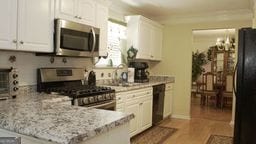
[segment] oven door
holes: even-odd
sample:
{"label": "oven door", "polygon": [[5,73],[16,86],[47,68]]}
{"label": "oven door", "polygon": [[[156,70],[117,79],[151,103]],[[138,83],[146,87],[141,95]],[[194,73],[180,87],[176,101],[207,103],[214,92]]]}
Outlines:
{"label": "oven door", "polygon": [[98,56],[99,54],[99,35],[100,29],[89,26],[65,20],[56,19],[55,23],[55,49],[56,55],[67,56],[74,56],[89,57]]}
{"label": "oven door", "polygon": [[117,101],[113,100],[112,101],[105,103],[93,106],[91,106],[91,107],[99,109],[109,110],[114,111],[116,110],[116,102]]}

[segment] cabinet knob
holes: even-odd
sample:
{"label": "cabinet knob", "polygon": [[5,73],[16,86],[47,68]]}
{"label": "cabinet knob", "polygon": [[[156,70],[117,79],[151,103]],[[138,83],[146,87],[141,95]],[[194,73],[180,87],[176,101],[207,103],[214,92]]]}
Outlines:
{"label": "cabinet knob", "polygon": [[118,99],[119,100],[121,100],[120,96]]}
{"label": "cabinet knob", "polygon": [[134,97],[135,97],[135,95],[131,96]]}
{"label": "cabinet knob", "polygon": [[78,18],[78,16],[74,16],[74,18]]}
{"label": "cabinet knob", "polygon": [[24,42],[22,41],[20,41],[20,44],[24,44]]}
{"label": "cabinet knob", "polygon": [[17,40],[14,40],[11,42],[16,43],[17,43]]}
{"label": "cabinet knob", "polygon": [[83,18],[79,16],[78,18],[81,19]]}

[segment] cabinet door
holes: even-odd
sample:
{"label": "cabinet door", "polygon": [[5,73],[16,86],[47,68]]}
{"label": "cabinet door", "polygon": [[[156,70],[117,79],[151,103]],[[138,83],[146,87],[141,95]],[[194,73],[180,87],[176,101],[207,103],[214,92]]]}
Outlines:
{"label": "cabinet door", "polygon": [[95,12],[96,5],[94,1],[90,0],[78,0],[78,6],[77,8],[78,12],[77,14],[82,23],[93,26],[95,26],[95,14],[96,10]]}
{"label": "cabinet door", "polygon": [[172,99],[173,91],[171,90],[166,90],[165,93],[164,108],[164,117],[166,117],[170,115],[171,115],[172,111]]}
{"label": "cabinet door", "polygon": [[52,0],[19,0],[19,6],[18,4],[19,9],[18,30],[18,49],[23,51],[44,52],[53,52],[53,36],[54,14],[54,1]]}
{"label": "cabinet door", "polygon": [[133,113],[135,117],[130,122],[130,126],[129,133],[131,137],[138,133],[139,124],[139,120],[141,116],[139,114],[139,104],[136,102],[132,102],[134,103],[127,103],[127,105],[125,107],[125,111],[128,115],[129,114]]}
{"label": "cabinet door", "polygon": [[162,52],[162,38],[163,36],[162,29],[155,26],[153,26],[152,29],[151,33],[152,31],[151,37],[152,35],[151,39],[152,37],[151,42],[151,50],[150,54],[151,52],[150,59],[153,60],[161,60]]}
{"label": "cabinet door", "polygon": [[139,40],[138,49],[137,58],[142,59],[148,59],[150,58],[149,54],[150,56],[151,38],[151,25],[149,23],[142,21],[140,21],[139,28]]}
{"label": "cabinet door", "polygon": [[78,21],[77,16],[77,0],[56,0],[56,5],[55,3],[56,8],[55,15],[56,18],[60,18],[70,20],[76,21],[77,19]]}
{"label": "cabinet door", "polygon": [[141,118],[140,127],[140,131],[142,131],[152,126],[152,99],[147,98],[149,99],[143,100],[140,104],[140,110]]}
{"label": "cabinet door", "polygon": [[17,23],[17,0],[0,0],[0,17],[1,21],[0,34],[0,49],[5,49],[9,50],[12,49],[16,49],[16,41],[17,41],[16,37],[16,33],[17,27],[16,29]]}
{"label": "cabinet door", "polygon": [[99,56],[107,56],[107,40],[108,36],[107,38],[108,26],[108,7],[101,5],[97,5],[96,18],[96,26],[100,28],[100,41]]}

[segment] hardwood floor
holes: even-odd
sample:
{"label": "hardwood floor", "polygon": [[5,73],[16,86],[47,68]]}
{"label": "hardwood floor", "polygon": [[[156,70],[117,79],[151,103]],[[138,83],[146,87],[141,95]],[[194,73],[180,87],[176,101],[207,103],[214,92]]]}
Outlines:
{"label": "hardwood floor", "polygon": [[170,127],[179,129],[179,130],[166,140],[163,144],[205,144],[210,136],[211,134],[217,135],[232,136],[233,134],[233,129],[229,124],[229,122],[219,121],[206,119],[200,118],[192,118],[191,120],[187,120],[173,119],[164,121],[161,125],[162,126]]}
{"label": "hardwood floor", "polygon": [[210,136],[211,135],[216,135],[233,136],[233,127],[231,127],[229,123],[230,123],[232,112],[230,109],[224,109],[223,111],[219,109],[208,107],[203,107],[203,109],[200,105],[200,99],[192,99],[191,110],[191,120],[171,119],[167,119],[159,125],[169,127],[176,128],[179,130],[175,133],[164,142],[164,144],[205,144]]}
{"label": "hardwood floor", "polygon": [[215,108],[214,106],[201,106],[200,103],[200,98],[196,97],[192,97],[191,102],[191,117],[194,118],[200,118],[212,120],[222,121],[229,122],[231,121],[232,113],[232,109],[231,107],[227,107],[223,109],[223,110],[219,108]]}

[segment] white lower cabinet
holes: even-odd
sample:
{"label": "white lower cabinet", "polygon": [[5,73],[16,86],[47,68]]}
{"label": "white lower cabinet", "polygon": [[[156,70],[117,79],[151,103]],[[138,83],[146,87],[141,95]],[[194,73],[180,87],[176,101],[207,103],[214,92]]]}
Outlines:
{"label": "white lower cabinet", "polygon": [[143,131],[152,126],[152,104],[153,98],[152,87],[148,88],[145,88],[137,90],[132,90],[127,92],[117,93],[117,111],[125,112],[125,113],[129,114],[133,113],[135,117],[135,118],[130,121],[130,129],[129,133],[130,137],[131,137]]}
{"label": "white lower cabinet", "polygon": [[166,85],[165,95],[164,102],[164,118],[165,118],[171,115],[172,113],[172,105],[173,89],[173,84],[169,83],[167,84]]}

